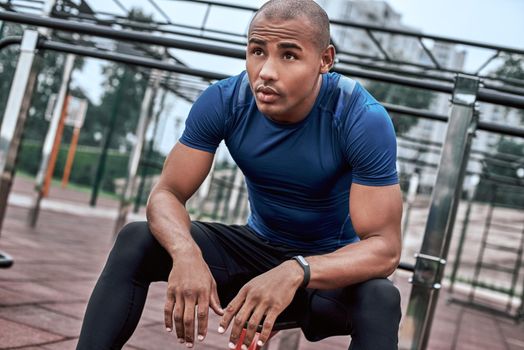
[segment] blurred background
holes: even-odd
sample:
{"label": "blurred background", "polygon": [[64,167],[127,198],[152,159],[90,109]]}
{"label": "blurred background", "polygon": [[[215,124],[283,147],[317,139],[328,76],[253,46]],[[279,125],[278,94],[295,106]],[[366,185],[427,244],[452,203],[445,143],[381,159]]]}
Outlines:
{"label": "blurred background", "polygon": [[[0,187],[2,205],[0,247],[6,269],[0,271],[0,348],[73,348],[86,300],[109,250],[115,231],[128,221],[143,219],[147,197],[161,170],[164,158],[180,137],[191,105],[203,90],[218,79],[237,74],[244,69],[243,53],[248,25],[254,13],[265,1],[91,0],[0,0],[0,111],[2,122],[2,169],[5,177]],[[414,254],[421,251],[435,224],[428,220],[438,190],[439,161],[448,170],[448,178],[458,178],[449,201],[458,204],[444,215],[448,223],[441,235],[440,257],[448,260],[438,282],[444,286],[431,339],[420,348],[449,349],[524,349],[523,309],[524,183],[524,2],[519,0],[441,1],[390,0],[378,1],[317,0],[332,19],[332,41],[338,52],[335,70],[360,81],[389,110],[398,136],[398,167],[404,199],[402,270],[393,277],[402,290],[405,315],[412,296],[408,280],[417,264]],[[243,177],[222,143],[211,173],[187,206],[193,218],[243,224],[250,212]],[[445,136],[459,89],[453,87],[459,73],[478,80],[482,86],[474,105],[475,120],[455,148]],[[16,335],[20,325],[34,327],[27,319],[34,306],[72,318],[76,328],[59,331],[51,325],[38,331],[58,336],[42,342]],[[15,71],[22,61],[21,36],[29,30],[38,30],[34,61],[22,68],[31,73],[27,85],[16,85]],[[72,313],[45,304],[65,299],[54,290],[79,297],[71,301]],[[16,300],[36,283],[52,298]],[[457,166],[440,160],[448,143],[448,153],[461,152],[465,155]],[[153,317],[155,307],[161,307],[162,292],[152,291],[159,301],[153,305],[148,325],[158,325],[162,317]],[[15,94],[20,95],[20,118],[9,121],[15,101]],[[280,348],[315,348],[302,338]],[[79,288],[71,290],[68,282],[80,271],[84,272]],[[131,348],[157,349],[160,345],[140,345],[137,339]],[[499,337],[488,335],[483,326],[498,329]],[[17,132],[5,137],[11,123],[17,123]],[[344,348],[344,339],[323,348]],[[428,339],[431,322],[422,328],[429,330],[419,337]],[[55,265],[68,265],[74,273],[59,269]],[[63,23],[76,23],[78,27],[68,27]],[[96,234],[85,229],[97,227]]]}

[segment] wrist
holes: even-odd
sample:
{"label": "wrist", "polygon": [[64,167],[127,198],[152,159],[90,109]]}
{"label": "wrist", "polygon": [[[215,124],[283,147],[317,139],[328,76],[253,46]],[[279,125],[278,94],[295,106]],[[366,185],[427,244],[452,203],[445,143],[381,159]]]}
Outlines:
{"label": "wrist", "polygon": [[296,289],[300,288],[303,282],[304,278],[304,272],[302,268],[293,260],[286,260],[282,265],[286,267],[287,271],[288,278]]}
{"label": "wrist", "polygon": [[178,244],[176,244],[170,249],[169,253],[174,262],[177,258],[184,257],[189,257],[202,256],[200,248],[194,243],[188,242],[182,242]]}
{"label": "wrist", "polygon": [[303,256],[299,255],[292,257],[292,259],[302,268],[303,272],[303,279],[302,283],[300,287],[303,288],[307,288],[308,285],[310,280],[311,275],[310,266],[308,262]]}

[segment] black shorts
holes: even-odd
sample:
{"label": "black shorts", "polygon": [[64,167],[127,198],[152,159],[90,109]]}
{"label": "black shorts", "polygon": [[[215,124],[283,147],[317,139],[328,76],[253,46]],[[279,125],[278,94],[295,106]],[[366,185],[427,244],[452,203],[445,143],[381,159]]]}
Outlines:
{"label": "black shorts", "polygon": [[[228,225],[217,223],[197,222],[192,223],[191,235],[202,251],[203,256],[210,268],[217,283],[218,292],[223,308],[236,296],[241,287],[254,277],[271,269],[297,255],[307,256],[312,254],[306,251],[281,245],[277,245],[263,239],[248,226],[242,225]],[[283,323],[294,322],[301,328],[306,338],[311,341],[316,341],[332,335],[348,335],[351,331],[350,319],[348,315],[352,296],[348,288],[341,288],[332,290],[298,289],[292,303],[279,317],[277,321]],[[386,284],[391,282],[383,280]]]}
{"label": "black shorts", "polygon": [[[166,281],[173,267],[173,260],[152,234],[146,222],[137,222],[126,225],[119,234],[89,301],[80,336],[77,349],[108,349],[121,348],[133,333],[139,321],[145,302],[150,283],[157,281]],[[374,279],[343,288],[328,290],[298,289],[292,302],[278,318],[277,323],[292,322],[299,326],[308,340],[314,341],[335,335],[351,335],[352,339],[350,349],[397,349],[398,327],[400,319],[400,297],[397,290],[388,279]],[[192,222],[191,233],[215,279],[221,304],[224,308],[245,284],[254,277],[271,269],[298,254],[307,256],[308,252],[285,246],[272,244],[262,239],[247,226],[230,226],[217,223]]]}

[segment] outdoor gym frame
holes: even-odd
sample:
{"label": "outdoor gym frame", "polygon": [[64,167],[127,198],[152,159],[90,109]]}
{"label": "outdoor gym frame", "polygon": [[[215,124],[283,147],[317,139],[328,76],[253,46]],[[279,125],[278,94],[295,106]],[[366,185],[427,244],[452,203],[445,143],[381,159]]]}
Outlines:
{"label": "outdoor gym frame", "polygon": [[[401,332],[400,347],[404,349],[422,349],[426,347],[445,265],[467,162],[475,130],[482,130],[524,138],[524,129],[479,121],[475,101],[480,101],[524,109],[524,97],[520,96],[520,88],[505,88],[503,92],[483,87],[478,77],[459,74],[454,80],[454,85],[447,82],[431,81],[397,76],[384,73],[337,66],[333,69],[341,74],[451,94],[451,107],[449,117],[399,106],[386,105],[389,111],[424,118],[448,122],[447,136],[444,143],[437,175],[437,180],[431,199],[430,209],[421,250],[417,255],[412,280],[413,286],[407,312]],[[21,137],[37,72],[34,60],[38,50],[50,50],[108,60],[216,80],[227,76],[212,72],[185,67],[181,65],[153,59],[98,50],[50,40],[32,30],[25,30],[23,38],[7,38],[0,40],[0,48],[20,43],[21,52],[0,132],[0,172],[2,176],[0,184],[0,225],[2,223]],[[24,14],[0,12],[0,20],[113,39],[130,41],[242,59],[246,56],[242,49],[200,43],[125,30],[118,30],[101,26]],[[128,173],[128,179],[117,222],[124,222],[129,208],[129,192],[136,178],[138,158],[144,142],[139,142],[133,150]],[[147,107],[142,109],[137,137],[142,140],[147,118]],[[521,55],[524,51],[512,50]]]}

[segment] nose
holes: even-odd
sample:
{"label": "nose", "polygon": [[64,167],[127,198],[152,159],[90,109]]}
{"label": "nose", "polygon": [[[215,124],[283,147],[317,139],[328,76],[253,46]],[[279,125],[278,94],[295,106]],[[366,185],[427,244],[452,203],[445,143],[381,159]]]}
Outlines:
{"label": "nose", "polygon": [[264,81],[274,81],[278,80],[278,73],[276,64],[273,59],[269,58],[265,60],[261,68],[259,75],[260,79]]}

